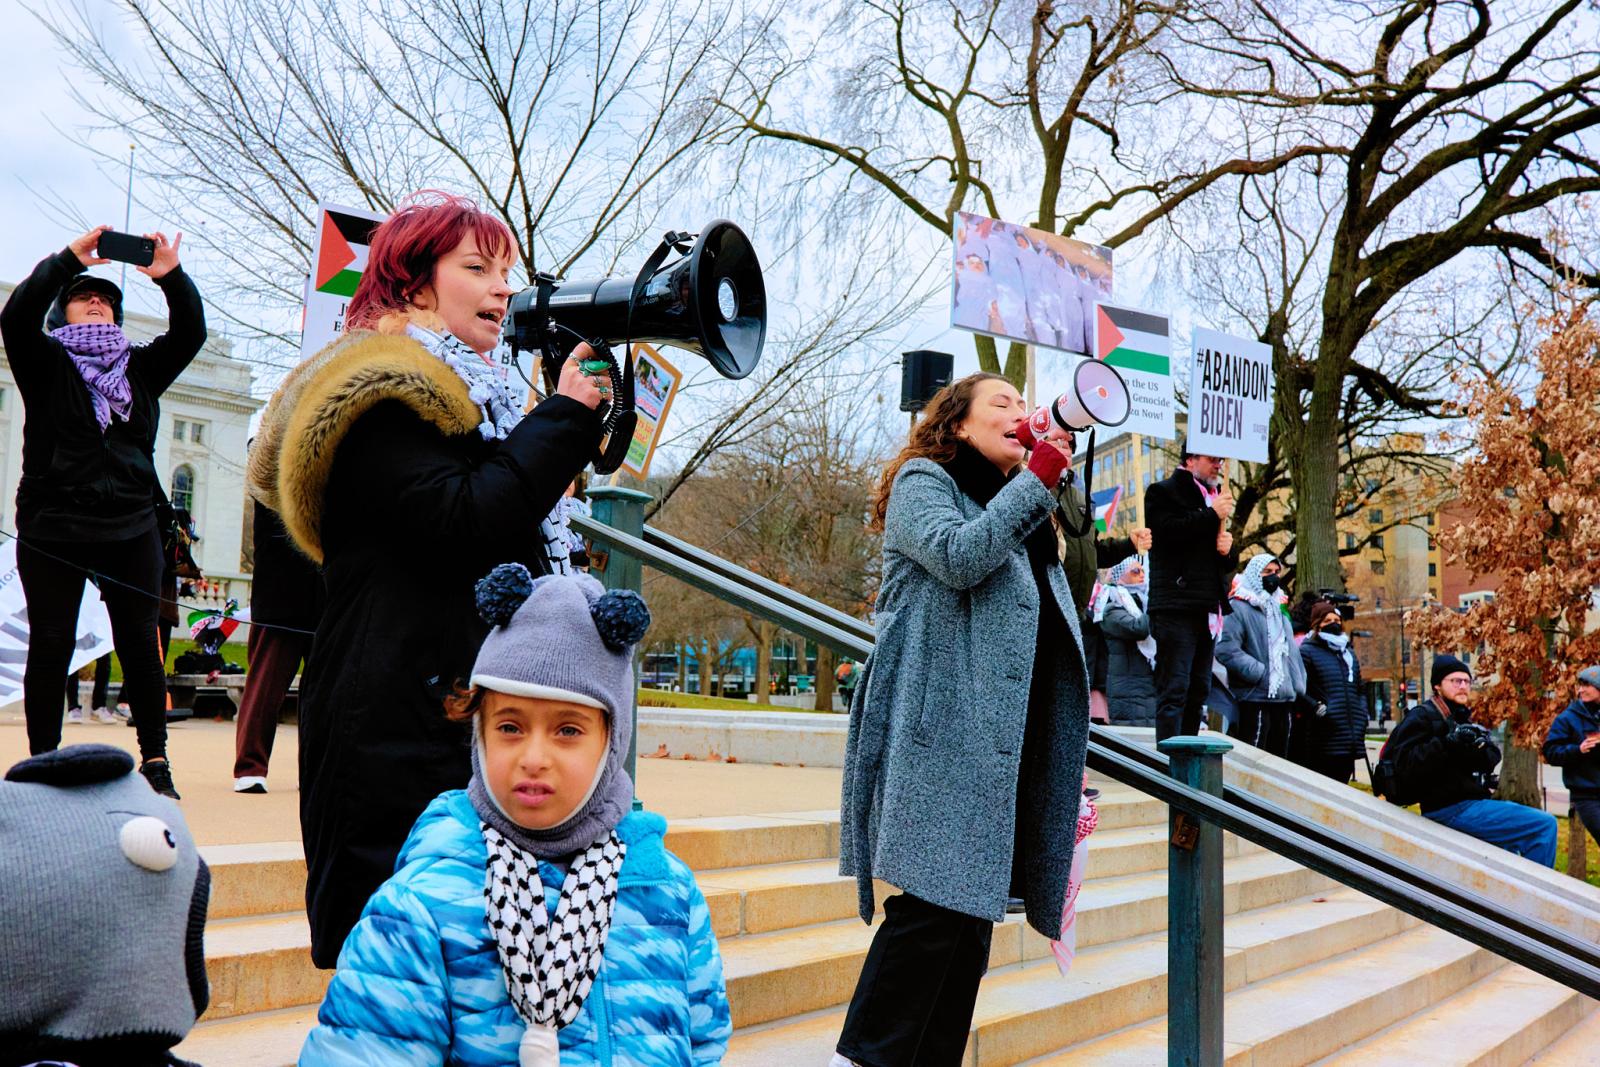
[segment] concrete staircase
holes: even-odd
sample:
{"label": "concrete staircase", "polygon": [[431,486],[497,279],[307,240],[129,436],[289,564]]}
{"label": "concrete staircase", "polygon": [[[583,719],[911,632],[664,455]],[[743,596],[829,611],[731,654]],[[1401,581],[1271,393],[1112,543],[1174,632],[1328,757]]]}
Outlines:
{"label": "concrete staircase", "polygon": [[[1229,837],[1226,864],[1227,1063],[1231,1065],[1350,1064],[1592,1064],[1600,1062],[1600,1018],[1594,1002],[1245,842]],[[854,885],[837,876],[838,817],[832,811],[673,821],[667,845],[696,871],[721,942],[735,1033],[725,1062],[732,1067],[821,1067],[827,1062],[873,931],[856,919]],[[1080,903],[1077,961],[1068,976],[1060,975],[1047,943],[1013,916],[997,928],[966,1057],[972,1067],[1026,1063],[1147,1065],[1165,1062],[1166,808],[1113,783],[1102,782],[1101,823],[1090,844],[1089,879]],[[209,1067],[280,1067],[294,1062],[328,978],[311,967],[302,904],[305,874],[298,844],[205,848],[215,881],[206,948],[213,1006],[177,1053]]]}

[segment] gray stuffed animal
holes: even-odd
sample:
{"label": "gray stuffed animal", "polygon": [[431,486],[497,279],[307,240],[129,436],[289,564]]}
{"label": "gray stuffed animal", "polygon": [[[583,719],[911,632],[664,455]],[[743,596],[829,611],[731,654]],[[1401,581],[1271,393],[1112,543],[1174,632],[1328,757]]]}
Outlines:
{"label": "gray stuffed animal", "polygon": [[0,1067],[59,1062],[85,1067],[152,1067],[183,1063],[171,1054],[209,1003],[202,942],[210,885],[210,875],[174,802],[153,792],[125,751],[106,745],[77,745],[19,762],[0,781]]}

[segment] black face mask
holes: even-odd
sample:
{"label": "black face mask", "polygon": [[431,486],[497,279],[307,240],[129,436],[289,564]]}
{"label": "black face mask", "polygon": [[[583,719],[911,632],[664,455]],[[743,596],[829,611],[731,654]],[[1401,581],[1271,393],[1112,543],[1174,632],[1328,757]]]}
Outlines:
{"label": "black face mask", "polygon": [[1260,582],[1263,589],[1269,594],[1277,592],[1280,586],[1280,576],[1270,574],[1261,576]]}
{"label": "black face mask", "polygon": [[1320,632],[1324,634],[1342,635],[1344,632],[1344,627],[1340,622],[1321,627]]}

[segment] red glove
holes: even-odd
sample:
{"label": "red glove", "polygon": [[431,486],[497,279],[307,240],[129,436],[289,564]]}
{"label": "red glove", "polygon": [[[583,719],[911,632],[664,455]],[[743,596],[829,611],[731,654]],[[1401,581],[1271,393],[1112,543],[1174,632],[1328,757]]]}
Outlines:
{"label": "red glove", "polygon": [[[1071,458],[1051,443],[1042,441],[1033,450],[1028,465],[1028,470],[1035,474],[1052,493],[1056,490],[1062,478],[1063,473],[1070,464]],[[1019,442],[1023,435],[1019,428],[1018,435]]]}
{"label": "red glove", "polygon": [[1025,448],[1031,451],[1036,450],[1039,442],[1042,442],[1049,431],[1052,423],[1051,416],[1048,406],[1040,406],[1017,429],[1016,438]]}

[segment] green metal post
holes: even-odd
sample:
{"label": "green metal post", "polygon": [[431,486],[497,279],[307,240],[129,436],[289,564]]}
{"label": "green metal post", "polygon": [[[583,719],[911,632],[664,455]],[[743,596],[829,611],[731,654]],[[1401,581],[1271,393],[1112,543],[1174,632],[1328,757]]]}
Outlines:
{"label": "green metal post", "polygon": [[[1168,892],[1168,1059],[1169,1067],[1220,1067],[1223,1061],[1224,962],[1223,933],[1223,841],[1221,828],[1172,808],[1169,817],[1170,830]],[[1159,743],[1158,749],[1169,756],[1171,777],[1186,785],[1219,798],[1223,792],[1222,757],[1233,745],[1218,735],[1172,737]]]}
{"label": "green metal post", "polygon": [[[642,537],[644,522],[644,508],[653,498],[647,493],[616,486],[594,486],[586,492],[595,520],[636,538]],[[609,589],[623,589],[642,592],[642,566],[638,559],[596,541],[595,548],[604,557],[592,559],[591,573]],[[629,740],[626,762],[628,773],[637,786],[636,764],[637,758],[638,709],[635,697],[632,734]],[[634,668],[636,692],[639,683],[640,659],[636,656]],[[643,804],[635,797],[634,808],[639,811]]]}

